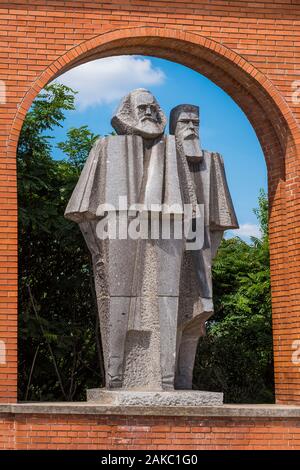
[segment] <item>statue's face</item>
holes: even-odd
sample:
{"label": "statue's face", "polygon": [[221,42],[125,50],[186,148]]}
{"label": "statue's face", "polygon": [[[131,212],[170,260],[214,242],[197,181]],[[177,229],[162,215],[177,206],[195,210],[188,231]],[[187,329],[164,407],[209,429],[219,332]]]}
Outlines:
{"label": "statue's face", "polygon": [[161,133],[161,119],[159,107],[154,97],[149,93],[141,93],[134,97],[133,107],[134,111],[136,120],[135,128],[137,132],[141,132],[142,134],[157,135]]}
{"label": "statue's face", "polygon": [[111,122],[114,128],[119,135],[138,135],[148,140],[153,140],[161,136],[164,131],[167,119],[153,95],[147,89],[136,89],[123,98]]}
{"label": "statue's face", "polygon": [[199,117],[197,113],[192,111],[182,111],[179,116],[176,125],[176,129],[175,134],[183,140],[190,140],[199,139]]}

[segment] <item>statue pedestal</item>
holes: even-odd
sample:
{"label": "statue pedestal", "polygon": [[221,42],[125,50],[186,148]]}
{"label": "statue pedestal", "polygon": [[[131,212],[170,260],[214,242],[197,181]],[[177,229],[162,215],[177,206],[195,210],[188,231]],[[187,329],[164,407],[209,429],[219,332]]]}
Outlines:
{"label": "statue pedestal", "polygon": [[119,406],[219,406],[223,404],[223,393],[203,391],[191,390],[151,391],[127,390],[109,390],[102,388],[97,389],[91,389],[87,390],[87,401],[90,402],[106,405]]}

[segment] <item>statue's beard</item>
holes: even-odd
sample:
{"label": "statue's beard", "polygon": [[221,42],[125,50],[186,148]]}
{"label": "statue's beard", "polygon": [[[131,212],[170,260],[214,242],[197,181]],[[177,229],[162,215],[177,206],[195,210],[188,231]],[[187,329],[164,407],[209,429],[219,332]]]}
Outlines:
{"label": "statue's beard", "polygon": [[136,127],[135,125],[136,130],[140,131],[145,137],[151,139],[151,138],[155,138],[161,134],[162,134],[162,130],[161,127],[158,122],[151,118],[143,118],[137,122]]}
{"label": "statue's beard", "polygon": [[183,136],[180,138],[184,152],[187,158],[192,161],[196,161],[196,162],[202,159],[203,155],[203,153],[200,146],[200,141],[198,136],[194,133],[190,133],[189,135]]}

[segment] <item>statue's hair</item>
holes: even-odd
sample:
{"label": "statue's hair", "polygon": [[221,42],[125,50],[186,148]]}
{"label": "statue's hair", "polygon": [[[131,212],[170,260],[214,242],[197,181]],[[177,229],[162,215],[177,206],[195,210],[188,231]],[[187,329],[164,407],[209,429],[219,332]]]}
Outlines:
{"label": "statue's hair", "polygon": [[172,109],[170,113],[169,130],[170,134],[175,134],[176,126],[178,120],[181,113],[184,112],[195,112],[199,117],[199,106],[188,104],[180,104]]}
{"label": "statue's hair", "polygon": [[135,96],[141,93],[147,93],[153,96],[157,105],[162,127],[162,134],[166,124],[166,117],[155,98],[149,90],[143,88],[139,88],[134,90],[124,97],[121,101],[118,107],[111,120],[111,124],[116,131],[118,135],[130,134],[134,134],[134,128],[136,124],[134,117],[135,115],[135,111],[133,107],[133,104]]}

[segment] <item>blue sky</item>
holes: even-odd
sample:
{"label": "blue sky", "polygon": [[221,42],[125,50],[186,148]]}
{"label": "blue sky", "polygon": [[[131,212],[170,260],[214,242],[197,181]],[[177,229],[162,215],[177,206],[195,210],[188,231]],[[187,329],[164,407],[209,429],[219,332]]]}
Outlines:
{"label": "blue sky", "polygon": [[[76,102],[76,111],[67,113],[63,128],[55,130],[53,143],[65,140],[67,129],[87,125],[95,133],[103,135],[111,133],[110,119],[122,96],[136,87],[144,87],[153,92],[167,116],[173,107],[182,103],[197,104],[200,108],[200,132],[203,149],[220,152],[224,158],[227,177],[230,189],[240,226],[239,235],[246,239],[251,235],[257,235],[257,221],[252,209],[257,206],[257,200],[260,188],[267,190],[267,173],[263,154],[259,142],[251,125],[242,111],[224,91],[202,75],[182,65],[161,59],[141,56],[121,56],[94,61],[80,66],[59,77],[58,81],[67,85],[78,91]],[[63,154],[56,148],[54,157],[62,158]]]}

